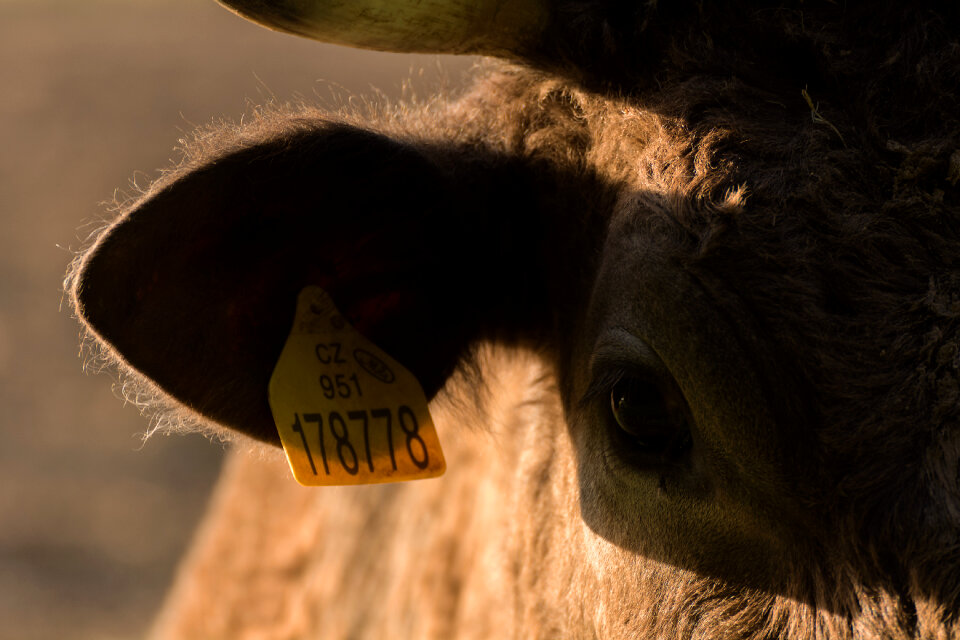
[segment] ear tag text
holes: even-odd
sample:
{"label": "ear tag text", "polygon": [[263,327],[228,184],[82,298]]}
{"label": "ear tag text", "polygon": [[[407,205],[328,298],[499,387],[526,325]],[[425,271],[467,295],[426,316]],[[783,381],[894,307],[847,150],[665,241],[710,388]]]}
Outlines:
{"label": "ear tag text", "polygon": [[321,287],[309,286],[300,292],[293,327],[269,382],[268,399],[283,447],[295,479],[306,486],[370,484],[436,477],[445,472],[445,461],[423,390],[414,375],[353,328],[339,312],[330,296]]}

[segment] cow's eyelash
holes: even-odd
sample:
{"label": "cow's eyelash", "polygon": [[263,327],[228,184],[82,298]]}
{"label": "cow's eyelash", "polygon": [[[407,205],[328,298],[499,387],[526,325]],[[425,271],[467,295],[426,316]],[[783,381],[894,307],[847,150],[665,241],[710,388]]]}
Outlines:
{"label": "cow's eyelash", "polygon": [[611,368],[605,370],[594,376],[587,389],[580,399],[578,405],[581,410],[586,408],[595,401],[609,397],[615,387],[628,373],[624,368]]}

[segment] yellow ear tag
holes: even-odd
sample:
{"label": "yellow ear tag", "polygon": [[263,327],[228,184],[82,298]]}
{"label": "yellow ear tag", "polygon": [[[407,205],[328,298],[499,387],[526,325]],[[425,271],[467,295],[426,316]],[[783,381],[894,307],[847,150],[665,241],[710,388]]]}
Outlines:
{"label": "yellow ear tag", "polygon": [[410,372],[349,325],[327,293],[319,287],[309,286],[300,292],[293,327],[269,382],[268,398],[282,444],[295,479],[302,485],[309,486],[381,483],[435,477],[445,472],[445,461],[422,387]]}

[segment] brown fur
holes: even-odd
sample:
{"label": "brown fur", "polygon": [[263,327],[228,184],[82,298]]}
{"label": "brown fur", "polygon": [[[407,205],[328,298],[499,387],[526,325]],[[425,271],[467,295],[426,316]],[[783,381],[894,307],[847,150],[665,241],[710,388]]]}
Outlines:
{"label": "brown fur", "polygon": [[[425,161],[424,168],[455,184],[451,218],[481,222],[498,206],[528,219],[491,238],[505,262],[462,268],[478,312],[450,291],[450,324],[467,323],[467,343],[497,342],[466,365],[464,336],[451,335],[454,355],[416,365],[443,385],[454,365],[483,374],[490,393],[476,398],[483,429],[458,428],[478,377],[457,375],[435,402],[450,465],[447,479],[397,487],[309,491],[292,485],[279,461],[236,453],[156,632],[163,637],[367,637],[950,638],[960,636],[960,210],[955,164],[960,142],[960,49],[956,8],[802,4],[796,6],[667,8],[652,14],[675,30],[634,44],[650,22],[608,22],[603,2],[558,3],[569,18],[528,60],[544,70],[490,64],[462,97],[362,114],[261,113],[254,123],[202,132],[187,148],[184,162],[127,207],[67,280],[79,307],[121,368],[138,367],[196,412],[269,442],[270,426],[245,417],[263,410],[259,395],[234,419],[224,389],[243,389],[250,372],[232,367],[200,394],[204,380],[189,372],[176,340],[137,352],[144,335],[115,332],[89,292],[98,264],[130,264],[132,289],[143,290],[142,266],[112,258],[110,241],[178,186],[247,152],[258,163],[343,127],[375,130]],[[640,335],[669,370],[697,425],[693,451],[709,480],[703,505],[692,473],[661,470],[655,479],[607,461],[590,371],[596,345],[614,327]],[[527,213],[502,195],[515,174],[537,185]],[[168,323],[189,332],[190,316],[171,307]],[[159,362],[155,371],[136,360],[148,356]],[[346,301],[357,295],[348,282],[340,292]],[[719,20],[739,8],[741,23]],[[420,213],[403,208],[414,226]]]}

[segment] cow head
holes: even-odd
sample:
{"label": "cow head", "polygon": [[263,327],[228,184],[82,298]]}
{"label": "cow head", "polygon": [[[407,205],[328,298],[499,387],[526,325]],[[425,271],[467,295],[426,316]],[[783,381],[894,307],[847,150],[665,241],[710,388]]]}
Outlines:
{"label": "cow head", "polygon": [[[297,293],[307,285],[322,285],[354,326],[412,370],[432,397],[484,340],[533,349],[553,368],[575,457],[580,515],[592,531],[619,551],[605,569],[626,599],[633,580],[683,588],[670,567],[714,581],[699,601],[686,600],[688,631],[717,612],[762,635],[824,632],[843,637],[867,628],[908,633],[956,627],[960,606],[960,192],[960,130],[956,86],[960,65],[956,13],[812,3],[756,8],[587,2],[396,3],[396,14],[378,12],[381,3],[231,2],[238,12],[300,35],[379,49],[493,53],[527,66],[493,66],[458,100],[371,120],[310,112],[266,114],[239,129],[200,133],[180,166],[168,172],[122,214],[81,258],[68,282],[79,316],[122,366],[140,373],[191,412],[265,442],[278,443],[267,401],[267,383],[292,322]],[[803,622],[783,602],[805,605]]]}

